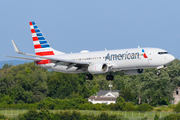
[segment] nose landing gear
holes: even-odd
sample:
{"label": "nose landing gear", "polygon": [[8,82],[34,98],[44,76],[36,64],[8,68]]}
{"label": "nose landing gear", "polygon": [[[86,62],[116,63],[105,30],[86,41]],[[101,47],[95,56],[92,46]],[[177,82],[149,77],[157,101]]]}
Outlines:
{"label": "nose landing gear", "polygon": [[158,69],[157,75],[160,75],[161,74],[160,69],[168,68],[165,66],[167,65],[163,65],[156,68]]}
{"label": "nose landing gear", "polygon": [[160,75],[161,74],[160,70],[158,70],[157,75]]}

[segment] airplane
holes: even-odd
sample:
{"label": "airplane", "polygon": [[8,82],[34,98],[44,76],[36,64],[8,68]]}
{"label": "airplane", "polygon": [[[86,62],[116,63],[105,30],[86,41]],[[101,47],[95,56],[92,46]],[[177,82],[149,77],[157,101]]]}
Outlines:
{"label": "airplane", "polygon": [[90,52],[88,50],[84,50],[79,53],[75,53],[65,54],[64,52],[58,51],[52,48],[49,43],[40,30],[37,25],[33,20],[31,23],[30,21],[30,27],[34,46],[35,52],[36,55],[32,54],[24,53],[20,51],[13,40],[12,39],[12,43],[16,52],[20,54],[33,57],[33,58],[22,57],[12,56],[6,56],[9,57],[30,60],[34,61],[36,64],[44,68],[64,73],[86,73],[85,78],[86,79],[92,80],[93,79],[93,75],[91,74],[98,74],[109,73],[111,74],[106,75],[106,80],[112,80],[115,78],[114,77],[111,73],[117,71],[123,71],[125,74],[130,75],[134,75],[143,73],[143,70],[147,68],[157,68],[158,72],[157,71],[158,76],[160,73],[160,69],[164,68],[174,60],[175,58],[174,56],[170,54],[165,50],[157,48],[142,48],[138,47],[138,48],[125,49],[113,50],[109,50]]}

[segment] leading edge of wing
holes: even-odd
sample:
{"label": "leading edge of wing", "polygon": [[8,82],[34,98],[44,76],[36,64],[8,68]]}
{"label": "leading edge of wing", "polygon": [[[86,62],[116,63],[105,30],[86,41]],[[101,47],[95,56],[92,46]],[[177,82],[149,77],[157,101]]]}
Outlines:
{"label": "leading edge of wing", "polygon": [[6,56],[5,54],[5,57],[9,57],[21,59],[30,60],[35,61],[39,61],[44,59],[48,59],[53,61],[64,62],[77,64],[88,65],[90,64],[88,62],[84,62],[69,60],[63,59],[53,58],[44,56],[40,56],[34,55],[23,53],[23,55],[25,55],[33,57],[38,57],[36,58],[27,58],[23,57],[11,56]]}
{"label": "leading edge of wing", "polygon": [[61,59],[55,57],[45,56],[41,56],[29,54],[23,53],[23,55],[32,56],[30,57],[35,57],[43,59],[48,59],[52,61],[64,62],[77,64],[88,65],[91,63],[87,62],[77,61],[73,60]]}
{"label": "leading edge of wing", "polygon": [[21,57],[13,56],[9,56],[5,55],[5,57],[8,57],[15,58],[28,60],[37,61],[43,60],[44,59],[36,58],[29,58]]}

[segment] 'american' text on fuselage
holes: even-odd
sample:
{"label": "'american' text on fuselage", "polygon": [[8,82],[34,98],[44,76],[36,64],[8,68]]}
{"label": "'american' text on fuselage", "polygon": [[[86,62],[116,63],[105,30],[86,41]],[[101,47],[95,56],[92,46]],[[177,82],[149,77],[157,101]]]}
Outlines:
{"label": "'american' text on fuselage", "polygon": [[114,60],[120,60],[133,59],[139,59],[139,55],[141,54],[137,53],[131,53],[125,54],[127,53],[123,54],[111,54],[111,55],[108,53],[105,58],[105,62],[107,60],[111,61]]}

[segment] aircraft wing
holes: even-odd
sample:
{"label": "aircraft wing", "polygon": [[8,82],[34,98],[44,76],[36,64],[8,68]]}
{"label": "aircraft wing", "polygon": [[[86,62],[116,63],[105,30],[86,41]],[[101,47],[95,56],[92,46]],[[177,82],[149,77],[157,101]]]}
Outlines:
{"label": "aircraft wing", "polygon": [[15,58],[28,60],[37,61],[43,60],[44,59],[36,58],[27,58],[23,57],[11,56],[6,56],[5,54],[5,57],[10,57]]}
{"label": "aircraft wing", "polygon": [[22,54],[28,56],[35,57],[37,58],[25,58],[21,57],[9,56],[6,57],[10,57],[23,59],[32,60],[36,61],[46,59],[48,59],[52,62],[56,64],[54,65],[58,64],[56,65],[63,65],[72,66],[76,66],[80,65],[87,66],[91,63],[87,62],[86,62],[71,60],[63,59],[55,57],[49,56],[41,56],[30,54],[24,53],[20,51],[16,45],[12,39],[12,42],[15,50],[18,54]]}

